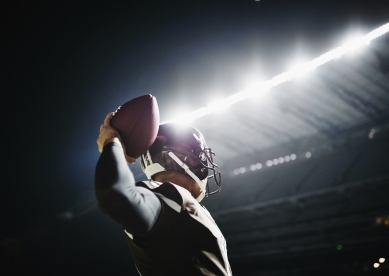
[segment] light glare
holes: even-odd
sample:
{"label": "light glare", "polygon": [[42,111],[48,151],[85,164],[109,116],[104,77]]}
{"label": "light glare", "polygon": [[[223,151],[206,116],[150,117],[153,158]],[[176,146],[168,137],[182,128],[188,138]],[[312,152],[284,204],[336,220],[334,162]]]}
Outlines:
{"label": "light glare", "polygon": [[260,84],[234,94],[223,100],[217,103],[213,103],[204,108],[204,107],[176,118],[166,121],[169,122],[174,122],[178,121],[187,123],[204,116],[208,114],[227,107],[231,105],[247,98],[261,93],[269,89],[287,81],[306,72],[314,70],[319,66],[339,57],[364,45],[368,45],[371,41],[388,32],[389,32],[389,23],[388,23],[380,27],[361,37],[355,39],[316,58],[309,62],[305,63],[290,70],[282,73]]}

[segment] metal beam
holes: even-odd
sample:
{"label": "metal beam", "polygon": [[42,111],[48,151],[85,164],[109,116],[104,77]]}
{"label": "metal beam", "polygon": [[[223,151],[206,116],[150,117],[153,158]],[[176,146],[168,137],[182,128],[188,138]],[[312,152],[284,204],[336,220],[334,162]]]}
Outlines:
{"label": "metal beam", "polygon": [[350,193],[355,190],[359,188],[369,188],[378,187],[383,185],[387,185],[389,178],[389,174],[381,176],[363,180],[345,184],[334,187],[330,187],[308,193],[304,193],[290,196],[276,199],[264,202],[260,202],[232,208],[222,210],[214,212],[213,213],[214,220],[223,219],[223,221],[232,220],[239,217],[239,213],[264,211],[268,208],[277,206],[286,205],[295,205],[295,202],[305,202],[305,201],[326,196],[330,194],[336,193],[340,194],[345,193]]}

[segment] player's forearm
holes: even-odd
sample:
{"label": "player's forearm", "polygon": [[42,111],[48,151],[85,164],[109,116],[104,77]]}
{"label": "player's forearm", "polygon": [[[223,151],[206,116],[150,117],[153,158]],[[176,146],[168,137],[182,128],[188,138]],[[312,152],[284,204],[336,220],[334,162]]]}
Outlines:
{"label": "player's forearm", "polygon": [[95,183],[95,187],[96,195],[100,209],[126,228],[130,233],[142,235],[151,229],[159,214],[161,206],[159,201],[153,193],[149,191],[135,186],[135,181],[133,175],[128,166],[124,156],[122,147],[116,143],[109,143],[104,148],[96,166]]}
{"label": "player's forearm", "polygon": [[95,174],[95,186],[96,192],[102,192],[110,189],[114,186],[120,183],[125,183],[130,186],[135,186],[135,181],[133,175],[128,166],[125,159],[121,145],[118,143],[107,143],[104,147],[97,164]]}

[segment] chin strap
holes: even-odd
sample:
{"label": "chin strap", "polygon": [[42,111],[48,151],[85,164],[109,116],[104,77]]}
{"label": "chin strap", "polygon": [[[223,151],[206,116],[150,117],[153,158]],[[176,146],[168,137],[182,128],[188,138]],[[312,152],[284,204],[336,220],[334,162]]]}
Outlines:
{"label": "chin strap", "polygon": [[188,166],[179,159],[173,152],[169,151],[168,154],[185,172],[186,173],[193,179],[194,179],[201,189],[201,193],[200,194],[196,199],[199,203],[205,196],[206,184],[202,181],[190,170]]}

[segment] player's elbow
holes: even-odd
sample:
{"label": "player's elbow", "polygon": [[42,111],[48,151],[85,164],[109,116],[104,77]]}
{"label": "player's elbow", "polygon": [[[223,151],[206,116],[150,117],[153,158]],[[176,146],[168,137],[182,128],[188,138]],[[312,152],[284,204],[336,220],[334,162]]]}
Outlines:
{"label": "player's elbow", "polygon": [[145,196],[135,190],[128,196],[129,191],[124,192],[119,189],[112,188],[103,192],[96,192],[96,195],[99,207],[101,211],[123,226],[126,230],[136,235],[142,235],[149,232],[156,221],[161,209],[159,200],[156,204],[150,204],[150,201],[145,200]]}

